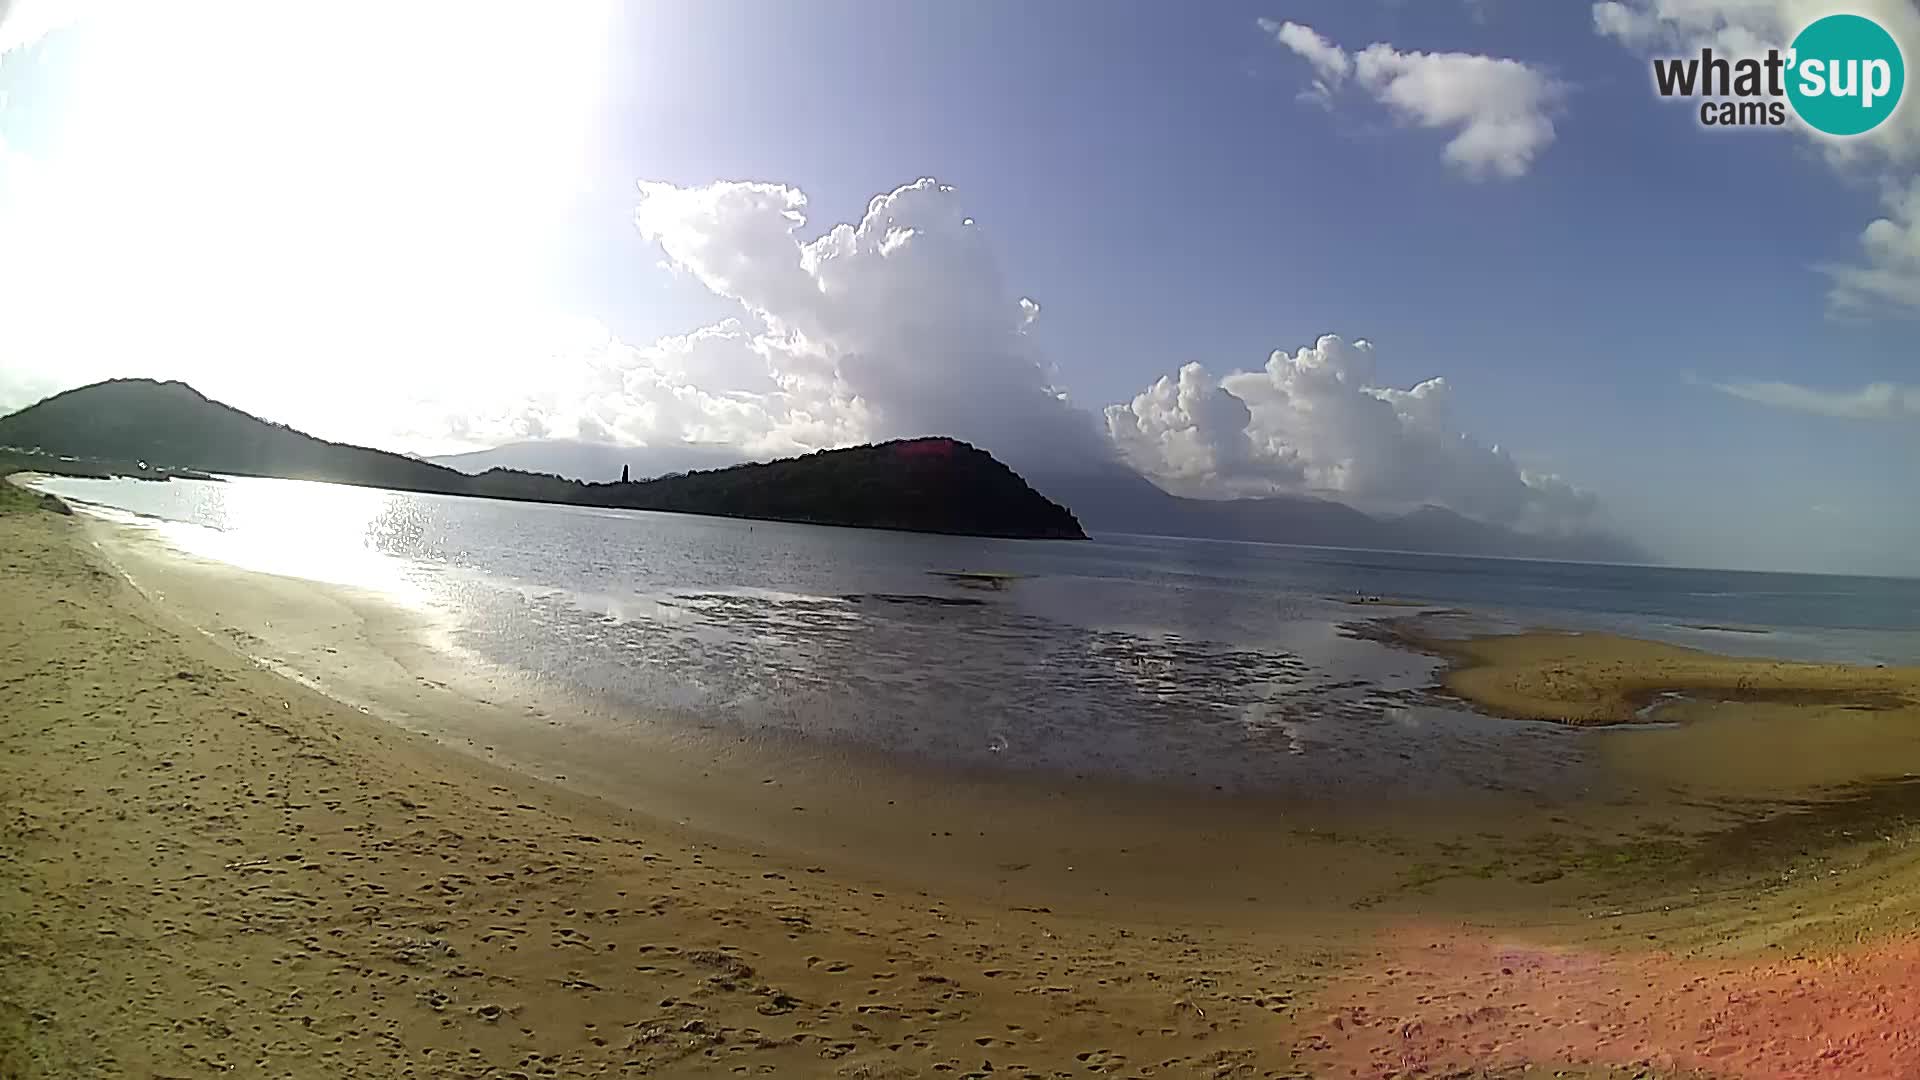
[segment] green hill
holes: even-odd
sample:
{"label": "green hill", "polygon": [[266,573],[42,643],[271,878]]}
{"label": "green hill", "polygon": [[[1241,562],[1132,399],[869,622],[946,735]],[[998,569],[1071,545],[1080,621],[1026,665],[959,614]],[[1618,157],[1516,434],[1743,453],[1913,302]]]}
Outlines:
{"label": "green hill", "polygon": [[406,456],[325,441],[210,400],[184,383],[130,379],[101,382],[63,393],[0,419],[0,445],[57,455],[124,461],[146,461],[154,465],[234,474],[332,481],[413,491],[463,492],[467,477],[455,471]]}
{"label": "green hill", "polygon": [[858,524],[897,529],[1008,537],[1085,538],[1077,521],[1068,510],[1036,493],[1019,475],[983,450],[950,438],[925,438],[818,452],[799,458],[687,473],[637,483],[586,485],[605,505],[793,521]]}
{"label": "green hill", "polygon": [[0,419],[0,446],[60,458],[145,463],[160,468],[325,481],[398,490],[913,531],[1019,538],[1085,538],[1072,513],[1035,492],[1021,477],[986,452],[955,439],[926,438],[812,453],[800,458],[667,476],[633,483],[587,484],[542,474],[495,468],[475,477],[404,455],[328,442],[208,399],[183,383],[132,379],[102,382],[61,394]]}

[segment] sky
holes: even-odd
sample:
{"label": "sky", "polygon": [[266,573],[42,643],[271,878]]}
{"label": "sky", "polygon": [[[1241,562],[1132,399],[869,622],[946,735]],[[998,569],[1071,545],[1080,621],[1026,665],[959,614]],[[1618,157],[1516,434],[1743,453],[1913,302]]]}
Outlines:
{"label": "sky", "polygon": [[1309,491],[1385,512],[1431,503],[1535,532],[1613,529],[1675,564],[1920,575],[1920,107],[1908,103],[1871,134],[1837,141],[1798,126],[1716,131],[1651,89],[1650,56],[1783,45],[1811,19],[1841,9],[1873,16],[1920,56],[1920,12],[1911,0],[1555,0],[1297,0],[1250,4],[760,3],[265,5],[0,0],[0,410],[111,375],[181,378],[219,400],[330,438],[431,455],[532,438],[726,446],[756,457],[935,432],[970,439],[1026,471],[1123,462],[1179,493],[1213,498]]}

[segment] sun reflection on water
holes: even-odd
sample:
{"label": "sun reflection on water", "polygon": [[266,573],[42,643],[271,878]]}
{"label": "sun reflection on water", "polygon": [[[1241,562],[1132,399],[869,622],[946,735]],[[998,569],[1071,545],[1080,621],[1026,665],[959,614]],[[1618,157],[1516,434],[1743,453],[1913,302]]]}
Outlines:
{"label": "sun reflection on water", "polygon": [[147,523],[172,545],[189,553],[255,571],[401,594],[412,593],[404,562],[382,550],[382,539],[408,528],[403,518],[418,515],[418,508],[394,493],[375,489],[293,480],[243,478],[224,483],[201,483],[193,524],[169,521]]}

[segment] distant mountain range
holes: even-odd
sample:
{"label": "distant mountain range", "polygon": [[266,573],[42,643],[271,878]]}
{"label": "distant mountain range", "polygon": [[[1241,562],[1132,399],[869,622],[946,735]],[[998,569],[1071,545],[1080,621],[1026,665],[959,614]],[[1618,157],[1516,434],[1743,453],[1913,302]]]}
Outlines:
{"label": "distant mountain range", "polygon": [[61,471],[63,456],[231,474],[316,480],[421,492],[901,530],[1017,538],[1085,539],[1071,512],[1038,494],[1008,467],[966,442],[935,437],[821,452],[776,462],[674,474],[637,482],[588,483],[559,476],[497,467],[473,475],[405,455],[328,442],[210,400],[183,383],[133,379],[99,383],[63,393],[0,419],[0,446],[38,454],[48,471]]}
{"label": "distant mountain range", "polygon": [[[1096,531],[1435,553],[1634,563],[1654,562],[1648,553],[1625,539],[1599,532],[1562,536],[1540,536],[1477,521],[1440,506],[1425,506],[1403,515],[1371,515],[1334,500],[1294,495],[1228,500],[1207,500],[1172,495],[1128,467],[1116,463],[1088,468],[1062,469],[1032,464],[1020,470],[1036,490],[1070,508],[1083,526]],[[626,447],[572,440],[538,440],[508,444],[489,450],[430,459],[468,472],[493,467],[529,469],[592,480],[616,478],[625,466],[637,477],[691,468],[706,468],[742,461],[740,452],[722,447]]]}
{"label": "distant mountain range", "polygon": [[[998,536],[1080,536],[1080,527],[1112,532],[1420,552],[1635,563],[1655,561],[1630,541],[1603,533],[1545,537],[1482,522],[1433,505],[1399,516],[1371,515],[1336,501],[1303,495],[1212,501],[1172,495],[1117,462],[1084,468],[1035,467],[1024,478],[983,451],[953,440],[918,440],[820,453],[773,464],[741,465],[739,452],[720,447],[636,448],[567,440],[530,441],[431,460],[324,441],[212,401],[182,383],[116,379],[59,395],[0,420],[0,445],[59,454],[229,473],[326,480],[415,491]],[[626,468],[635,483],[615,482]]]}
{"label": "distant mountain range", "polygon": [[1125,465],[1113,464],[1098,468],[1051,472],[1038,468],[1026,474],[1036,489],[1072,508],[1081,522],[1090,530],[1172,536],[1430,553],[1620,563],[1647,563],[1657,561],[1637,544],[1609,533],[1591,532],[1562,536],[1538,535],[1472,519],[1444,507],[1428,505],[1402,515],[1370,515],[1338,501],[1299,495],[1217,500],[1173,496]]}

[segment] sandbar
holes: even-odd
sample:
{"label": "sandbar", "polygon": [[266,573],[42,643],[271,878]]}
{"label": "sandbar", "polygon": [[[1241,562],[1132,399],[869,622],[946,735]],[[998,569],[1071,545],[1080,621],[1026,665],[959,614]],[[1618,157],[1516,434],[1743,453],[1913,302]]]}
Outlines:
{"label": "sandbar", "polygon": [[1416,619],[1390,621],[1385,636],[1449,659],[1443,683],[1447,690],[1496,715],[1580,725],[1624,724],[1651,719],[1648,709],[1666,696],[1725,702],[1844,707],[1865,710],[1908,711],[1920,709],[1920,667],[1875,667],[1722,656],[1681,646],[1608,634],[1545,630],[1461,638],[1429,634]]}

